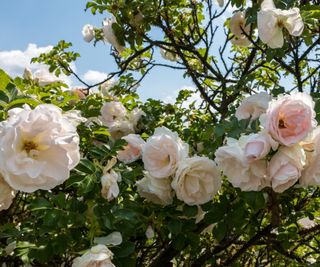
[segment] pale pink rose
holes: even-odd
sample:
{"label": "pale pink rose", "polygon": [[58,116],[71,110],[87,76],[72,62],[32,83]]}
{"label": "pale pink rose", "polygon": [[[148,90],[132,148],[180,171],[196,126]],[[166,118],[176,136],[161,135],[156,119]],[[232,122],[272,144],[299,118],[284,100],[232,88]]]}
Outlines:
{"label": "pale pink rose", "polygon": [[177,133],[173,132],[165,127],[160,127],[155,129],[154,135],[149,138],[143,148],[142,160],[143,160],[145,169],[150,172],[151,175],[157,178],[165,178],[174,174],[176,169],[179,162],[188,156],[189,146],[180,139]]}
{"label": "pale pink rose", "polygon": [[278,151],[271,159],[269,165],[269,178],[271,182],[273,190],[276,192],[281,193],[286,190],[292,186],[297,182],[301,175],[301,171],[302,171],[306,163],[306,156],[304,151],[302,147],[298,144],[293,146],[288,147],[282,146]]}
{"label": "pale pink rose", "polygon": [[227,138],[227,144],[217,149],[215,153],[216,158],[215,159],[219,167],[227,177],[229,181],[234,187],[238,187],[243,191],[259,191],[263,188],[270,185],[270,183],[267,179],[267,160],[256,160],[250,163],[244,153],[244,148],[249,136],[243,136],[238,140],[231,138]]}
{"label": "pale pink rose", "polygon": [[311,137],[308,143],[304,143],[303,146],[306,152],[307,158],[307,163],[305,169],[303,170],[301,178],[299,180],[299,184],[303,186],[308,186],[312,185],[316,186],[320,185],[320,163],[319,165],[320,159],[320,127],[318,126],[313,132]]}
{"label": "pale pink rose", "polygon": [[262,93],[255,94],[245,98],[237,109],[235,115],[238,120],[247,119],[251,118],[249,119],[252,121],[260,117],[261,114],[265,113],[268,107],[269,102],[272,98],[271,96],[264,92],[260,92]]}
{"label": "pale pink rose", "polygon": [[142,153],[142,149],[145,144],[145,141],[138,135],[134,134],[130,134],[121,138],[129,143],[125,146],[123,150],[119,151],[118,150],[117,157],[121,162],[127,163],[125,164],[131,163],[137,160],[141,157]]}
{"label": "pale pink rose", "polygon": [[304,93],[296,93],[289,96],[283,96],[274,101],[269,103],[269,107],[266,113],[265,122],[265,130],[267,130],[275,140],[284,145],[289,146],[297,143],[303,140],[312,130],[317,124],[315,119],[314,103],[311,97]]}
{"label": "pale pink rose", "polygon": [[264,158],[270,151],[271,147],[274,152],[278,147],[278,143],[272,139],[272,138],[269,134],[264,132],[261,132],[257,134],[252,134],[248,135],[248,138],[244,148],[244,153],[246,157],[249,162],[255,160]]}

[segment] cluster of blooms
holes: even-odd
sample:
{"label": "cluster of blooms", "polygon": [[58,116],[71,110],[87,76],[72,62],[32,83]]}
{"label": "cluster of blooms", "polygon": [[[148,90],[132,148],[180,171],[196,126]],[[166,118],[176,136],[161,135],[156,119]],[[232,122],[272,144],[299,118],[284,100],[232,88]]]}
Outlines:
{"label": "cluster of blooms", "polygon": [[[145,142],[138,134],[130,134],[121,138],[127,141],[127,145],[120,151],[118,151],[117,157],[119,161],[128,164],[142,158],[146,172],[144,178],[136,182],[138,193],[149,201],[161,205],[168,205],[172,203],[175,193],[177,198],[189,205],[201,205],[211,200],[221,187],[221,174],[216,165],[215,162],[205,157],[194,156],[188,158],[189,146],[181,140],[177,134],[164,127],[155,128],[154,134]],[[117,172],[109,171],[116,162],[116,159],[112,159],[105,168],[104,173],[104,179],[102,179],[102,195],[110,201],[119,194],[119,189],[117,183],[121,178]]]}
{"label": "cluster of blooms", "polygon": [[[289,34],[293,36],[299,36],[302,34],[304,27],[299,8],[294,8],[287,10],[282,10],[275,7],[273,0],[264,0],[261,5],[261,8],[257,15],[257,19],[258,33],[259,37],[263,43],[267,44],[270,48],[280,48],[284,45],[283,32],[282,32],[285,27]],[[250,31],[250,25],[247,25],[244,12],[238,12],[233,15],[230,21],[230,30],[234,37],[231,41],[234,44],[240,46],[246,46],[250,45],[250,42],[246,36]]]}
{"label": "cluster of blooms", "polygon": [[101,114],[100,119],[103,125],[107,127],[110,133],[113,140],[117,140],[126,135],[136,132],[139,119],[145,114],[141,109],[136,108],[129,112],[127,110],[121,102],[117,101],[111,101],[109,102],[105,102],[102,107],[100,112]]}
{"label": "cluster of blooms", "polygon": [[[139,143],[139,148],[141,152],[145,170],[146,170],[144,178],[136,182],[138,193],[149,201],[156,204],[167,205],[171,204],[175,193],[178,199],[189,205],[198,205],[203,204],[211,200],[221,187],[221,176],[215,162],[205,157],[194,156],[188,158],[189,146],[181,140],[177,134],[164,127],[156,128],[153,135],[149,137],[145,144]],[[133,146],[132,142],[128,143]]]}
{"label": "cluster of blooms", "polygon": [[314,103],[311,97],[304,93],[295,93],[291,95],[281,96],[276,99],[271,99],[271,96],[264,93],[260,93],[249,97],[242,102],[236,113],[237,119],[248,119],[253,120],[259,118],[261,128],[260,132],[247,135],[242,135],[239,140],[228,138],[225,146],[220,147],[215,154],[217,163],[220,168],[234,187],[238,187],[244,191],[258,191],[265,187],[271,187],[276,192],[282,192],[294,185],[298,180],[301,186],[316,185],[320,185],[320,167],[318,163],[320,156],[320,130],[315,119]]}
{"label": "cluster of blooms", "polygon": [[[109,43],[120,53],[125,49],[125,47],[119,43],[119,41],[113,30],[112,26],[115,22],[116,24],[116,20],[113,16],[112,18],[108,18],[103,21],[103,28],[102,28],[104,40]],[[85,24],[82,30],[82,33],[83,37],[86,42],[90,42],[94,39],[96,34],[96,30],[94,26],[89,24]]]}
{"label": "cluster of blooms", "polygon": [[61,109],[53,105],[43,104],[32,110],[26,105],[22,108],[14,108],[9,111],[9,118],[5,121],[1,122],[0,139],[0,172],[3,178],[0,178],[0,210],[8,208],[10,206],[16,190],[29,193],[40,189],[49,190],[63,183],[69,176],[70,170],[76,166],[80,160],[79,145],[79,137],[76,130],[76,114],[62,114]]}

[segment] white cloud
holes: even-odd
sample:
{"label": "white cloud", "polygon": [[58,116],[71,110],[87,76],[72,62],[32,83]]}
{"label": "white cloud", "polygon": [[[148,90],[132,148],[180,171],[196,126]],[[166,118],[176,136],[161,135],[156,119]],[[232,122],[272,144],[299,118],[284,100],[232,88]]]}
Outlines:
{"label": "white cloud", "polygon": [[93,84],[98,83],[104,80],[108,77],[108,74],[106,73],[92,70],[88,70],[84,75],[83,78],[86,82],[91,83]]}
{"label": "white cloud", "polygon": [[30,68],[33,71],[40,69],[38,68],[43,68],[43,65],[38,63],[34,64],[30,63],[31,59],[38,56],[42,53],[46,53],[52,49],[52,46],[39,47],[35,44],[29,44],[25,51],[18,50],[4,51],[0,51],[0,68],[4,69],[9,75],[14,77],[17,76],[22,76],[23,72],[26,67]]}
{"label": "white cloud", "polygon": [[[43,47],[39,47],[35,44],[30,43],[24,51],[18,50],[0,51],[0,68],[6,71],[10,76],[14,77],[18,76],[22,76],[25,68],[29,68],[33,72],[41,70],[45,70],[48,71],[48,67],[43,64],[35,63],[31,64],[31,59],[38,56],[42,53],[45,53],[51,50],[54,47],[50,45]],[[64,82],[70,86],[73,84],[71,78],[64,75],[59,76]],[[71,64],[72,69],[76,72],[76,68],[74,64]]]}

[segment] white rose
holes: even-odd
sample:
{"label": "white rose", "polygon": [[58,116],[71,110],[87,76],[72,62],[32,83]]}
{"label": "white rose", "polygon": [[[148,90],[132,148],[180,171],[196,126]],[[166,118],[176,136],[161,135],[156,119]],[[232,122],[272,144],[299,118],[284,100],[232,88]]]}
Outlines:
{"label": "white rose", "polygon": [[183,201],[189,205],[200,205],[210,201],[213,197],[217,193],[221,186],[221,175],[214,161],[211,160],[205,157],[200,157],[196,156],[194,157],[185,159],[179,163],[176,173],[171,185],[175,191],[178,199]]}
{"label": "white rose", "polygon": [[231,33],[240,38],[246,37],[243,33],[243,31],[248,34],[250,33],[250,25],[246,25],[245,13],[243,12],[237,12],[231,17],[230,22],[230,29]]}
{"label": "white rose", "polygon": [[119,43],[119,42],[112,28],[112,24],[116,23],[116,19],[113,17],[111,18],[105,19],[103,22],[103,27],[104,39],[108,42],[120,53],[125,49],[125,47]]}
{"label": "white rose", "polygon": [[91,24],[87,24],[83,26],[82,33],[83,37],[86,42],[90,42],[94,39],[95,35],[94,26],[90,25]]}
{"label": "white rose", "polygon": [[82,117],[81,112],[82,111],[76,110],[69,110],[63,114],[65,118],[66,118],[76,127],[82,123],[84,123],[88,120],[86,118]]}
{"label": "white rose", "polygon": [[33,79],[33,75],[31,70],[28,68],[26,68],[24,69],[23,78],[27,80],[32,80]]}
{"label": "white rose", "polygon": [[15,191],[5,182],[1,176],[0,177],[0,211],[8,209],[11,205],[14,197],[15,197]]}
{"label": "white rose", "polygon": [[216,0],[220,7],[223,7],[224,5],[224,0]]}
{"label": "white rose", "polygon": [[144,178],[136,182],[137,190],[140,196],[144,198],[148,201],[156,204],[165,205],[169,205],[172,203],[174,194],[170,185],[172,181],[168,178],[159,179],[152,176],[148,173],[146,171]]}
{"label": "white rose", "polygon": [[142,149],[145,144],[145,141],[138,135],[134,134],[130,134],[121,138],[129,143],[125,146],[123,150],[119,151],[118,150],[117,157],[121,162],[127,163],[125,164],[131,163],[137,160],[141,157],[142,153]]}
{"label": "white rose", "polygon": [[216,158],[215,160],[220,168],[227,177],[229,181],[234,187],[238,187],[243,191],[259,191],[270,184],[267,179],[267,160],[256,160],[252,162],[248,161],[244,153],[244,147],[248,140],[248,136],[243,136],[238,140],[231,138],[227,138],[227,144],[217,149],[215,153]]}
{"label": "white rose", "polygon": [[131,134],[135,132],[133,124],[130,121],[126,120],[118,120],[120,121],[115,121],[112,125],[108,127],[108,130],[111,136],[112,141],[113,140],[117,140],[123,137],[124,136]]}
{"label": "white rose", "polygon": [[268,107],[269,103],[269,102],[272,98],[271,96],[264,92],[260,92],[262,93],[255,94],[245,98],[237,109],[235,115],[238,120],[247,119],[251,118],[249,119],[252,121],[258,118],[261,114],[265,113]]}
{"label": "white rose", "polygon": [[80,160],[79,145],[79,138],[76,129],[68,119],[62,114],[61,109],[53,105],[45,104],[37,106],[33,111],[28,106],[24,106],[24,109],[16,108],[9,111],[9,118],[3,123],[3,127],[0,139],[0,168],[5,180],[13,189],[25,192],[33,192],[39,189],[49,190],[63,183],[69,176],[70,170],[76,166]]}
{"label": "white rose", "polygon": [[105,96],[110,96],[110,92],[109,92],[111,88],[112,88],[119,83],[118,82],[116,79],[112,78],[100,85],[100,90],[102,95]]}
{"label": "white rose", "polygon": [[111,261],[113,257],[113,253],[104,245],[99,244],[93,247],[88,251],[80,257],[75,258],[73,262],[72,267],[91,267],[96,266],[111,267],[115,267],[115,266]]}
{"label": "white rose", "polygon": [[271,181],[272,187],[275,192],[281,193],[289,188],[294,185],[301,175],[301,172],[306,162],[306,157],[305,153],[303,149],[300,145],[296,145],[288,147],[282,146],[278,151],[271,159],[269,165],[269,178]]}
{"label": "white rose", "polygon": [[305,168],[303,171],[301,176],[299,180],[299,184],[303,186],[308,186],[313,185],[315,186],[320,185],[320,166],[319,162],[320,158],[320,126],[319,126],[313,131],[310,142],[307,147],[304,144],[304,148],[307,148],[306,152],[307,158],[307,163]]}
{"label": "white rose", "polygon": [[112,170],[110,172],[106,172],[101,178],[101,183],[102,187],[101,192],[102,197],[110,201],[117,197],[118,196],[120,191],[119,189],[118,182],[121,181],[121,174]]}
{"label": "white rose", "polygon": [[274,140],[272,138],[268,133],[264,132],[259,132],[261,133],[247,135],[249,136],[248,137],[244,148],[244,152],[245,156],[249,162],[252,161],[263,158],[269,153],[271,148],[275,151],[278,147],[278,143]]}
{"label": "white rose", "polygon": [[240,38],[236,36],[235,36],[230,40],[233,45],[241,47],[246,47],[250,45],[251,43],[249,39],[245,37]]}
{"label": "white rose", "polygon": [[108,102],[104,103],[100,111],[101,114],[100,119],[105,126],[109,127],[113,126],[113,125],[116,121],[125,120],[127,116],[127,111],[123,104],[121,102],[115,101],[110,101],[112,102]]}
{"label": "white rose", "polygon": [[177,133],[172,132],[168,128],[164,127],[159,127],[161,128],[156,128],[153,136],[149,137],[143,149],[142,160],[143,160],[145,169],[150,172],[151,175],[157,178],[167,177],[174,174],[178,163],[183,159],[187,157],[188,155],[189,146],[180,139]]}
{"label": "white rose", "polygon": [[300,12],[299,8],[294,8],[287,10],[276,9],[274,5],[273,1],[267,0],[262,3],[261,9],[258,13],[257,18],[258,30],[259,38],[271,48],[281,48],[284,42],[283,37],[283,27],[287,29],[290,35],[296,36],[300,36],[302,34],[304,27],[303,21]]}
{"label": "white rose", "polygon": [[53,74],[46,70],[42,69],[43,70],[38,70],[34,73],[33,77],[35,81],[37,81],[40,86],[45,86],[50,84],[59,82],[63,82],[62,80],[57,77]]}

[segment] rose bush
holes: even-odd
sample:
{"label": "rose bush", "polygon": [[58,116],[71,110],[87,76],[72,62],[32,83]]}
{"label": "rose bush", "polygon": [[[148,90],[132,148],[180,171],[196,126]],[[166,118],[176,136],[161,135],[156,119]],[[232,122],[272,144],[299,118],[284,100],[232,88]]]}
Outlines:
{"label": "rose bush", "polygon": [[[103,42],[119,69],[110,72],[100,83],[88,84],[75,72],[74,63],[80,54],[71,51],[71,44],[61,40],[51,51],[33,59],[32,63],[44,63],[49,68],[43,75],[26,69],[23,77],[11,77],[0,69],[0,263],[7,266],[144,266],[315,266],[320,263],[319,238],[319,131],[316,127],[320,112],[319,97],[319,11],[315,1],[182,1],[138,1],[92,0],[85,7],[94,14],[99,13],[108,18],[98,26],[84,26],[84,41]],[[154,99],[140,100],[137,93],[146,76],[160,67],[179,72],[194,85],[193,89],[180,89],[176,99],[169,103]],[[61,74],[72,76],[81,85],[70,88],[63,82]],[[159,72],[161,79],[170,79]]]}

